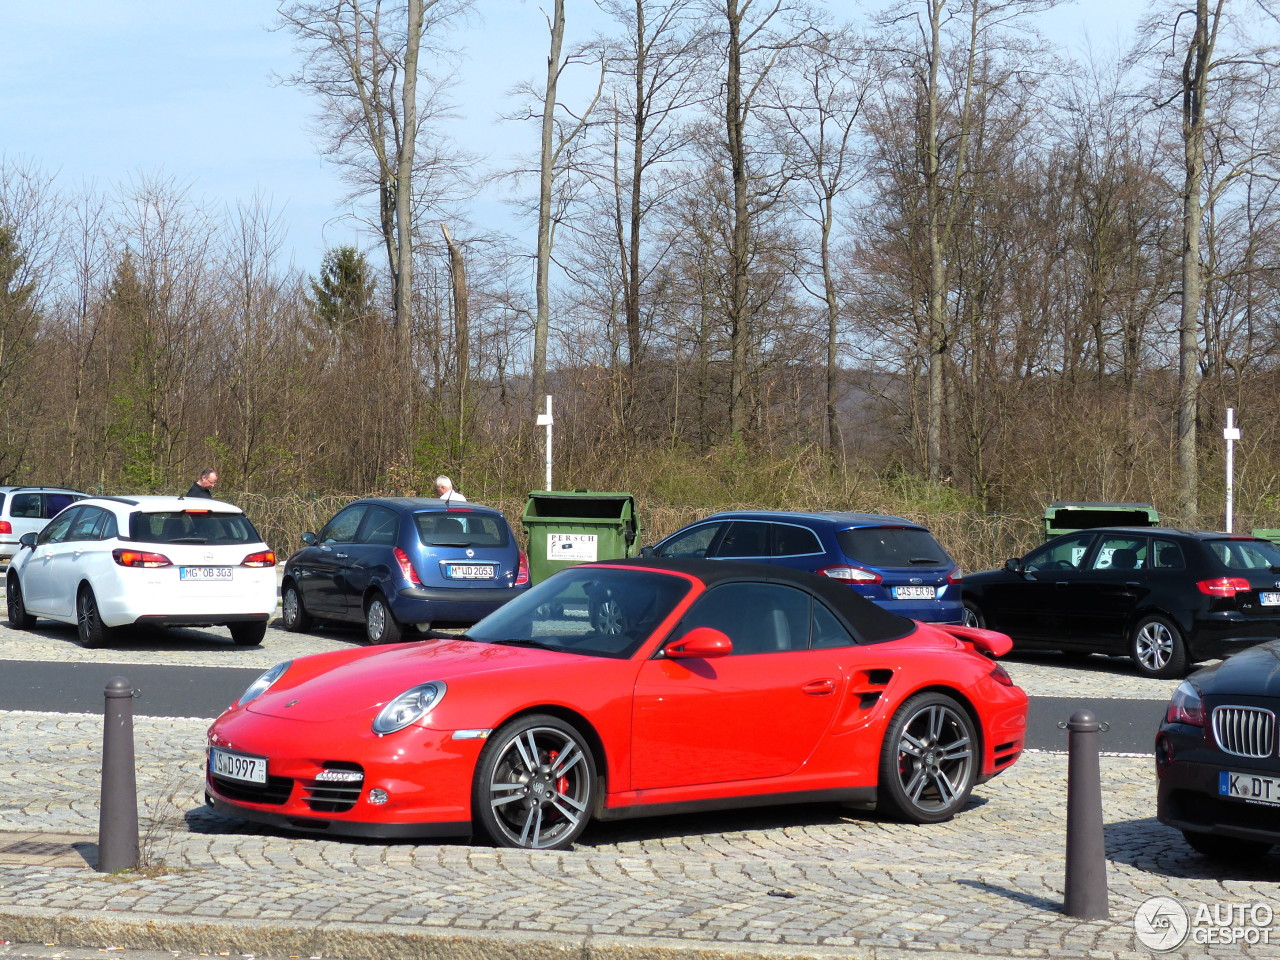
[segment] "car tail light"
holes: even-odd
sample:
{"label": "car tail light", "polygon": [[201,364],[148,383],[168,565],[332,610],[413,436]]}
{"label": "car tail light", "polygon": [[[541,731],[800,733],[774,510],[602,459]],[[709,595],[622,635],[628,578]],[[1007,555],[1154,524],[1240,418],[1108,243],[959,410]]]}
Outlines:
{"label": "car tail light", "polygon": [[8,521],[0,521],[0,534],[12,534],[12,524]]}
{"label": "car tail light", "polygon": [[276,565],[276,557],[273,551],[268,550],[254,553],[247,556],[241,561],[241,565],[249,567],[272,567]]}
{"label": "car tail light", "polygon": [[994,664],[989,676],[993,679],[1002,684],[1011,687],[1015,686],[1013,679],[1002,665],[998,664]]}
{"label": "car tail light", "polygon": [[524,551],[519,551],[518,569],[516,578],[515,585],[526,585],[529,581],[529,569],[527,557]]}
{"label": "car tail light", "polygon": [[419,586],[423,585],[407,554],[401,548],[397,547],[393,549],[395,558],[400,567],[402,575],[408,581]]}
{"label": "car tail light", "polygon": [[839,580],[858,583],[882,583],[882,575],[864,569],[846,565],[837,565],[823,568],[815,571],[820,575]]}
{"label": "car tail light", "polygon": [[163,554],[117,548],[112,551],[113,560],[121,566],[133,568],[158,568],[172,565],[170,560]]}
{"label": "car tail light", "polygon": [[1231,598],[1237,594],[1250,592],[1252,588],[1248,580],[1242,578],[1223,577],[1196,582],[1196,586],[1203,593],[1214,597]]}
{"label": "car tail light", "polygon": [[1167,708],[1166,715],[1166,722],[1187,724],[1193,726],[1204,727],[1204,710],[1199,691],[1189,682],[1183,681],[1176,689]]}
{"label": "car tail light", "polygon": [[963,583],[963,573],[959,567],[954,567],[948,574],[946,578],[947,585]]}

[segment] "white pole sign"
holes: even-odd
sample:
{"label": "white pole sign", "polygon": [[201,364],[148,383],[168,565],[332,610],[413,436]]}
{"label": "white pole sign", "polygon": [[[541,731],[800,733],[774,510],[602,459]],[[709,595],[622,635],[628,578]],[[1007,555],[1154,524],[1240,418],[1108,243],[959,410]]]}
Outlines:
{"label": "white pole sign", "polygon": [[1226,415],[1226,426],[1223,433],[1226,444],[1226,492],[1225,515],[1225,531],[1229,533],[1233,532],[1233,466],[1234,442],[1241,439],[1241,431],[1234,426],[1234,408],[1227,408]]}
{"label": "white pole sign", "polygon": [[545,490],[552,491],[552,431],[553,427],[552,404],[552,398],[549,394],[546,398],[546,413],[537,415],[536,425],[546,427],[545,452]]}

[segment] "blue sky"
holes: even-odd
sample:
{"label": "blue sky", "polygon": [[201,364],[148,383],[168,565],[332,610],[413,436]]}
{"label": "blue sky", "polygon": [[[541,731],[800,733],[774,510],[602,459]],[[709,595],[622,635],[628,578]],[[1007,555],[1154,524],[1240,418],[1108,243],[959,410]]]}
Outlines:
{"label": "blue sky", "polygon": [[[21,3],[5,3],[5,28],[0,39],[0,159],[37,166],[68,192],[90,183],[105,192],[143,176],[168,178],[189,189],[192,198],[220,210],[261,196],[289,227],[286,245],[298,266],[314,273],[325,248],[347,242],[367,246],[372,238],[340,219],[344,187],[321,157],[309,129],[315,106],[303,91],[276,83],[272,74],[288,74],[296,63],[291,34],[270,31],[276,5],[266,0],[226,0],[197,4],[158,0],[43,0]],[[459,38],[464,53],[456,96],[467,116],[455,134],[468,148],[497,160],[534,144],[527,129],[495,119],[513,105],[504,96],[517,82],[536,82],[545,69],[546,24],[537,0],[476,0],[480,16]],[[1042,30],[1077,53],[1087,40],[1100,50],[1110,50],[1125,39],[1146,4],[1138,0],[1078,0],[1044,16]],[[605,21],[589,0],[569,0],[569,34],[584,37]]]}

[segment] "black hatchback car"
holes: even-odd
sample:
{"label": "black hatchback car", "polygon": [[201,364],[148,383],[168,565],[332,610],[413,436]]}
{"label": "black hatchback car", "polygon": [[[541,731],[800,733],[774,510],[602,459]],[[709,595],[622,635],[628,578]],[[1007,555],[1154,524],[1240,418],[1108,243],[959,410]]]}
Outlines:
{"label": "black hatchback car", "polygon": [[1280,840],[1280,743],[1276,718],[1280,710],[1280,641],[1262,644],[1193,674],[1177,687],[1155,740],[1159,820],[1182,831],[1190,846],[1205,855],[1222,860],[1244,860],[1263,855]]}
{"label": "black hatchback car", "polygon": [[968,624],[1001,631],[1013,637],[1017,647],[1130,655],[1139,673],[1159,678],[1184,675],[1189,664],[1222,656],[1280,636],[1280,548],[1269,541],[1248,536],[1154,528],[1113,527],[1088,530],[1054,538],[1024,557],[1007,560],[1004,568],[965,576],[962,590]]}
{"label": "black hatchback car", "polygon": [[370,643],[392,643],[400,640],[409,625],[424,633],[430,626],[472,625],[529,587],[528,562],[503,514],[494,508],[468,502],[456,504],[430,498],[364,498],[345,506],[318,533],[303,534],[304,547],[287,559],[280,588],[283,626],[292,631],[305,631],[318,621],[364,623]]}

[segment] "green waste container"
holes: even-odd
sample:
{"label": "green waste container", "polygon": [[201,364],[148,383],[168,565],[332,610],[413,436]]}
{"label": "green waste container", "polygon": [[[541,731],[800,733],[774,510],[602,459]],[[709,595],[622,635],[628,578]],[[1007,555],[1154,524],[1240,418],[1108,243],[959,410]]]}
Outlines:
{"label": "green waste container", "polygon": [[609,493],[578,490],[574,491],[535,491],[530,493],[521,520],[527,532],[530,582],[535,585],[562,568],[585,562],[633,557],[639,553],[640,528],[633,496],[626,493]]}
{"label": "green waste container", "polygon": [[1251,529],[1251,535],[1256,538],[1268,540],[1280,546],[1280,529],[1260,528]]}
{"label": "green waste container", "polygon": [[1044,535],[1047,540],[1062,534],[1101,527],[1121,526],[1126,527],[1154,527],[1159,525],[1159,515],[1153,505],[1145,503],[1109,502],[1053,502],[1044,511]]}

